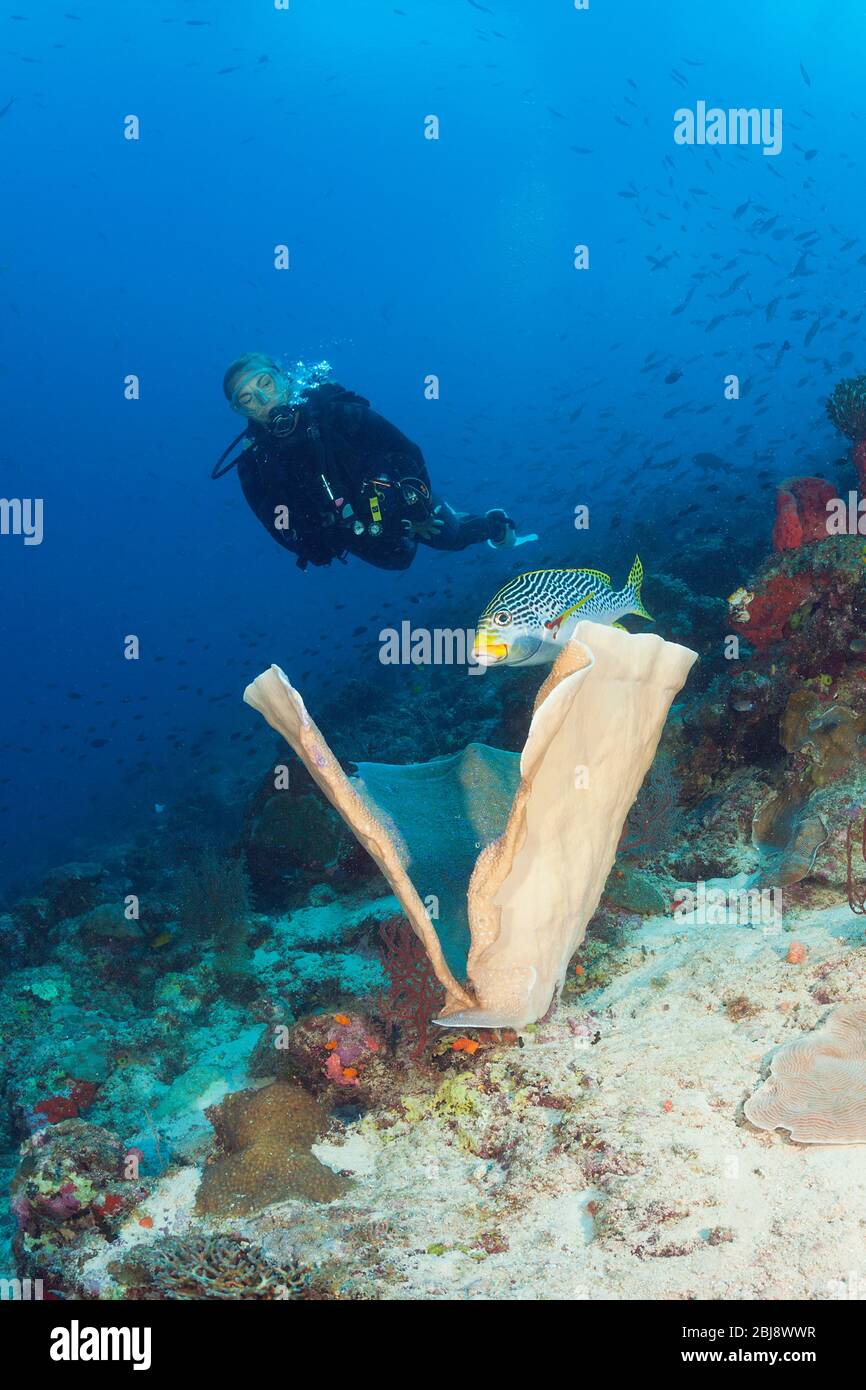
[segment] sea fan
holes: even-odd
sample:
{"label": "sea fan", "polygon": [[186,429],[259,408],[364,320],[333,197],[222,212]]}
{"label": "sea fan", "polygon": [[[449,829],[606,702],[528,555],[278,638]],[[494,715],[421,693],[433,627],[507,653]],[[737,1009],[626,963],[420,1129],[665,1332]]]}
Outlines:
{"label": "sea fan", "polygon": [[667,761],[658,761],[651,767],[628,817],[618,847],[618,854],[640,862],[651,862],[670,846],[676,833],[679,792],[679,784],[671,764]]}
{"label": "sea fan", "polygon": [[376,1000],[376,1011],[392,1034],[404,1037],[412,1046],[411,1057],[417,1061],[422,1055],[430,1035],[432,1017],[442,1007],[443,991],[437,980],[423,946],[406,920],[398,915],[381,924],[379,935],[383,968],[388,980],[388,988]]}

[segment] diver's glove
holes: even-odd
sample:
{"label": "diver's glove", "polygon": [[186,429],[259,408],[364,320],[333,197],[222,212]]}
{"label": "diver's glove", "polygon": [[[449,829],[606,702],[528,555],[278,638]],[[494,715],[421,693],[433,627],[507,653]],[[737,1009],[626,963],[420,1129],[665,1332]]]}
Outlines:
{"label": "diver's glove", "polygon": [[444,520],[431,515],[415,521],[405,520],[402,524],[405,532],[414,537],[426,540],[435,540],[441,536],[446,526]]}

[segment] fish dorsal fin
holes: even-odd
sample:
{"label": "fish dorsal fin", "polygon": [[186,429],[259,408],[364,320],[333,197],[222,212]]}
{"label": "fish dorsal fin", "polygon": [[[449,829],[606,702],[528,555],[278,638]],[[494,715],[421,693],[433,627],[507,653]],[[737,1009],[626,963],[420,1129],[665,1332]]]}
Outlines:
{"label": "fish dorsal fin", "polygon": [[607,584],[612,585],[612,581],[610,576],[599,570],[590,568],[576,568],[568,572],[580,573],[590,575],[600,579]]}

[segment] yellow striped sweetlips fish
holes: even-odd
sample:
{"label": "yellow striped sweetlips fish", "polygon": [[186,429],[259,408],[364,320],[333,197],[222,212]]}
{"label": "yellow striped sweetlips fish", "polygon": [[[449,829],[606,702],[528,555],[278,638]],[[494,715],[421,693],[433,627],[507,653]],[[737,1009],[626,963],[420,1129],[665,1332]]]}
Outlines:
{"label": "yellow striped sweetlips fish", "polygon": [[598,570],[585,568],[540,570],[522,574],[509,581],[489,602],[476,624],[472,659],[479,665],[527,666],[552,663],[567,643],[579,621],[587,619],[606,625],[622,626],[617,619],[629,614],[652,620],[641,601],[640,592],[643,579],[643,566],[636,556],[624,588],[618,591],[613,589],[610,577]]}

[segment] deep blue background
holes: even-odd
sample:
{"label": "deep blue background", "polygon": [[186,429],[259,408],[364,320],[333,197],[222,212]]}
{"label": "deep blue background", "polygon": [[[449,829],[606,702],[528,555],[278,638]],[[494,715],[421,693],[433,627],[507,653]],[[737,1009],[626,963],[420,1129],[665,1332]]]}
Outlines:
{"label": "deep blue background", "polygon": [[[377,668],[379,618],[360,638],[350,635],[374,614],[465,627],[510,571],[546,563],[599,565],[621,582],[639,542],[651,589],[654,566],[677,573],[677,555],[708,531],[754,539],[756,559],[768,543],[773,495],[754,475],[832,471],[846,447],[824,419],[823,400],[837,376],[864,370],[864,8],[861,0],[731,0],[726,6],[594,0],[585,14],[566,0],[400,0],[293,0],[289,13],[265,3],[10,3],[0,22],[0,132],[3,190],[0,259],[1,495],[44,497],[46,536],[41,548],[0,536],[2,723],[0,730],[0,883],[86,850],[92,836],[126,834],[197,779],[222,784],[253,770],[268,735],[240,701],[243,685],[273,659],[298,680],[313,709],[352,673]],[[541,542],[506,559],[486,549],[454,557],[423,552],[409,572],[394,576],[359,565],[299,573],[246,510],[234,476],[210,482],[210,465],[240,425],[221,397],[221,374],[231,357],[247,349],[332,361],[338,380],[363,394],[422,445],[436,484],[459,507],[508,505]],[[754,149],[685,149],[673,144],[673,110],[698,102],[784,108],[784,150],[775,160]],[[722,377],[732,371],[749,387],[739,403],[723,402]],[[711,496],[695,452],[723,458]],[[575,242],[590,244],[591,272],[571,268]],[[124,634],[142,637],[142,661],[122,660]],[[574,505],[592,505],[590,533],[573,531]],[[141,376],[141,401],[123,401],[125,374]],[[273,247],[290,245],[291,271],[273,270]],[[441,400],[424,401],[426,374],[440,375]],[[423,139],[424,116],[441,118],[439,142]],[[122,138],[129,112],[141,119],[140,141]],[[808,247],[807,274],[791,275]]]}

